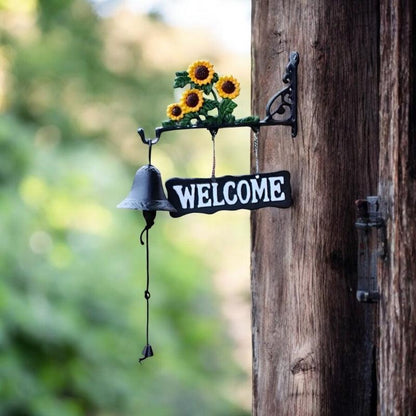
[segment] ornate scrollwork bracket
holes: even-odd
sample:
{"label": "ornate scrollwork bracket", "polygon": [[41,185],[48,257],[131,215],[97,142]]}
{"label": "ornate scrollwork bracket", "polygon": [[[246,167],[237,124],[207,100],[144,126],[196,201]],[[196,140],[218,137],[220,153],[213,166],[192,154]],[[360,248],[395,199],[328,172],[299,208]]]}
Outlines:
{"label": "ornate scrollwork bracket", "polygon": [[283,76],[283,82],[288,84],[287,86],[275,94],[269,101],[266,106],[266,117],[260,123],[261,126],[267,125],[287,125],[292,127],[292,137],[296,137],[297,133],[297,68],[299,61],[299,54],[296,52],[291,52],[290,55],[289,62],[286,68],[286,71]]}

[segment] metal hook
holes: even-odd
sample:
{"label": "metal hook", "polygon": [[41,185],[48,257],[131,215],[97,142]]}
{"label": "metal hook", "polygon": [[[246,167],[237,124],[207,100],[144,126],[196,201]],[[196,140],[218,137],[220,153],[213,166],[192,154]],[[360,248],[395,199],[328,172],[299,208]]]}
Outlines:
{"label": "metal hook", "polygon": [[152,144],[152,145],[156,144],[159,141],[161,133],[162,132],[157,129],[155,129],[156,134],[156,138],[152,139],[146,139],[144,130],[142,128],[138,128],[137,132],[139,135],[143,143],[147,145],[148,144]]}

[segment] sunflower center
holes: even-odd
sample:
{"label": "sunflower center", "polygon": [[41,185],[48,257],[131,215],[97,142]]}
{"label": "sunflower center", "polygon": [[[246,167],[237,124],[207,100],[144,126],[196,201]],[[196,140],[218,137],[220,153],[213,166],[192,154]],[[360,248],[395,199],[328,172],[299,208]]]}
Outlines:
{"label": "sunflower center", "polygon": [[209,75],[209,71],[207,67],[202,65],[201,65],[197,67],[196,68],[194,72],[195,78],[202,81],[203,80],[205,80]]}
{"label": "sunflower center", "polygon": [[172,115],[176,117],[180,115],[182,113],[182,109],[178,106],[176,106],[172,108],[171,113]]}
{"label": "sunflower center", "polygon": [[234,92],[236,88],[233,82],[228,80],[227,81],[223,83],[221,88],[225,93],[230,94]]}
{"label": "sunflower center", "polygon": [[188,107],[195,107],[197,106],[199,102],[199,98],[198,94],[194,93],[190,93],[186,98],[186,103]]}

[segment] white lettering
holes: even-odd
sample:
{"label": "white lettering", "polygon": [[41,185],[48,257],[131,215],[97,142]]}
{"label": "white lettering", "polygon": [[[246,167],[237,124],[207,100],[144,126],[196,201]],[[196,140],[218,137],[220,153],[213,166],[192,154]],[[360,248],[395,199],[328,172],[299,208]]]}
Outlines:
{"label": "white lettering", "polygon": [[289,176],[287,172],[283,171],[260,175],[248,175],[237,177],[229,176],[213,179],[208,178],[204,179],[182,179],[176,178],[166,182],[169,196],[173,196],[171,202],[177,207],[177,215],[171,216],[179,216],[184,215],[190,212],[203,212],[212,213],[219,210],[250,209],[255,209],[267,206],[288,207],[291,203]]}
{"label": "white lettering", "polygon": [[281,191],[281,186],[284,182],[284,177],[282,176],[278,176],[280,177],[269,177],[270,191],[270,195],[271,201],[280,201],[285,200],[285,193]]}
{"label": "white lettering", "polygon": [[[246,204],[250,199],[251,195],[250,190],[250,186],[247,180],[240,180],[242,181],[238,182],[237,189],[237,194],[239,199],[241,203]],[[245,188],[245,197],[243,197],[243,185]]]}
{"label": "white lettering", "polygon": [[181,205],[183,210],[187,208],[189,203],[189,209],[193,209],[194,207],[195,185],[196,184],[192,184],[191,183],[190,188],[186,187],[185,188],[183,193],[182,190],[185,187],[182,185],[174,185],[173,188],[176,192],[180,200]]}
{"label": "white lettering", "polygon": [[237,201],[237,197],[234,193],[234,196],[232,200],[230,197],[230,190],[228,189],[232,188],[235,189],[235,183],[231,181],[229,181],[224,184],[223,192],[224,198],[227,204],[232,205],[234,205]]}
{"label": "white lettering", "polygon": [[213,197],[213,206],[220,206],[225,204],[224,199],[223,199],[220,201],[218,201],[218,183],[214,182],[212,183]]}
{"label": "white lettering", "polygon": [[257,180],[255,179],[251,179],[252,191],[252,203],[257,203],[260,198],[264,202],[268,202],[270,201],[268,196],[267,187],[267,178],[262,178],[259,185]]}
{"label": "white lettering", "polygon": [[[204,184],[197,184],[198,198],[198,208],[204,207],[208,207],[212,206],[212,202],[209,198],[209,193],[208,191],[210,187],[210,184],[202,183]],[[206,201],[203,200],[205,199]]]}

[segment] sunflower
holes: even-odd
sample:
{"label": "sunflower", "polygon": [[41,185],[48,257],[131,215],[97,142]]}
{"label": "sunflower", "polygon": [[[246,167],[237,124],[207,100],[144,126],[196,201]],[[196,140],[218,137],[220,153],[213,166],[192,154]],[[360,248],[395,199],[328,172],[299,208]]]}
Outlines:
{"label": "sunflower", "polygon": [[226,98],[233,99],[237,97],[239,95],[240,91],[240,83],[232,76],[222,76],[219,80],[215,85],[216,88],[219,94],[222,98]]}
{"label": "sunflower", "polygon": [[173,103],[175,104],[170,104],[167,108],[167,116],[172,120],[177,121],[182,119],[185,113],[185,112],[181,104],[177,103]]}
{"label": "sunflower", "polygon": [[195,89],[191,89],[184,92],[181,98],[180,103],[185,113],[194,112],[196,112],[202,107],[203,103],[203,93],[201,90]]}
{"label": "sunflower", "polygon": [[199,60],[191,64],[188,68],[188,72],[189,76],[194,83],[198,85],[204,85],[209,84],[212,80],[214,75],[214,71],[213,66],[209,61]]}

